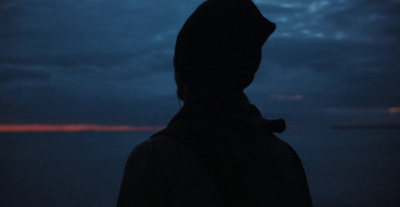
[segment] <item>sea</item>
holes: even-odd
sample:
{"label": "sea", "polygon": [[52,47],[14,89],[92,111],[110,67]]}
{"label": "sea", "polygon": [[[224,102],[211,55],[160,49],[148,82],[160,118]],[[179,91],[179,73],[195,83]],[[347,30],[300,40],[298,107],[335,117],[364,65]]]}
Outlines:
{"label": "sea", "polygon": [[[0,207],[92,207],[108,207],[116,205],[120,185],[126,160],[129,154],[136,146],[150,137],[155,132],[90,132],[60,133],[0,133]],[[400,129],[354,129],[350,128],[342,129],[323,128],[319,129],[289,129],[282,134],[278,136],[290,144],[298,153],[303,163],[307,176],[313,202],[315,207],[330,207],[361,206],[365,207],[380,206],[400,206]]]}

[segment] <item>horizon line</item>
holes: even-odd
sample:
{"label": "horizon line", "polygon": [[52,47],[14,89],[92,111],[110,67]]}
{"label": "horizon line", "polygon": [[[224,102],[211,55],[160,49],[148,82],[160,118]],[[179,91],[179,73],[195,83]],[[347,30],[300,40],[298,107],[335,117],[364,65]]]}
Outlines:
{"label": "horizon line", "polygon": [[86,124],[0,124],[0,133],[20,133],[43,132],[78,132],[93,131],[106,132],[139,131],[156,131],[161,130],[165,128],[165,126],[140,126],[118,125],[108,125]]}
{"label": "horizon line", "polygon": [[330,128],[333,129],[400,129],[400,124],[349,124],[345,125],[330,125]]}

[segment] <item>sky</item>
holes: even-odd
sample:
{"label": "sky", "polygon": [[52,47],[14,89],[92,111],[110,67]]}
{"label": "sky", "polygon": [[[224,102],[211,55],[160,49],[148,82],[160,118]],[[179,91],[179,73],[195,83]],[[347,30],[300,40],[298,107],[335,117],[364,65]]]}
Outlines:
{"label": "sky", "polygon": [[[179,103],[176,93],[172,62],[176,37],[185,20],[204,1],[196,0],[117,0],[76,0],[1,0],[0,8],[0,124],[44,124],[48,125],[79,124],[145,126],[165,126],[183,103]],[[397,58],[400,52],[400,0],[253,0],[263,15],[277,25],[277,29],[264,46],[262,62],[252,85],[245,90],[251,102],[259,108],[265,118],[285,118],[290,126],[381,124],[400,124],[400,62]]]}

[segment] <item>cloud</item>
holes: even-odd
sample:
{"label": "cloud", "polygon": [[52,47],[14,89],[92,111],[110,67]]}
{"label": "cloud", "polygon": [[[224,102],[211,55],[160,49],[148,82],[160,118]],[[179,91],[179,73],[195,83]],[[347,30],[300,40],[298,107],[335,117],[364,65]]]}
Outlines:
{"label": "cloud", "polygon": [[[169,35],[168,31],[178,31],[175,22],[180,13],[172,11],[179,9],[172,4],[157,2],[162,5],[157,5],[144,1],[121,1],[117,3],[110,1],[103,1],[95,3],[88,1],[82,1],[75,3],[68,1],[59,1],[56,5],[50,1],[22,1],[11,9],[3,9],[3,13],[0,18],[6,22],[2,27],[0,44],[5,46],[1,49],[2,55],[0,61],[7,63],[15,63],[57,65],[74,65],[81,64],[101,66],[109,66],[113,64],[121,64],[140,54],[145,54],[148,48],[164,46],[173,47],[175,34]],[[159,40],[162,36],[162,41],[154,42],[154,38]],[[164,6],[161,10],[159,6]]]}
{"label": "cloud", "polygon": [[393,42],[398,41],[400,29],[399,30],[400,23],[398,20],[400,17],[399,11],[400,7],[400,2],[392,0],[385,0],[381,1],[354,1],[350,7],[338,11],[326,16],[326,20],[334,26],[339,29],[351,32],[354,41],[364,39],[376,42]]}
{"label": "cloud", "polygon": [[275,94],[270,96],[272,99],[280,100],[289,101],[298,101],[303,99],[303,96],[299,94],[290,96],[290,95]]}
{"label": "cloud", "polygon": [[0,84],[3,84],[16,81],[45,81],[49,80],[51,76],[47,73],[43,71],[37,71],[27,70],[15,68],[9,68],[5,66],[0,66]]}

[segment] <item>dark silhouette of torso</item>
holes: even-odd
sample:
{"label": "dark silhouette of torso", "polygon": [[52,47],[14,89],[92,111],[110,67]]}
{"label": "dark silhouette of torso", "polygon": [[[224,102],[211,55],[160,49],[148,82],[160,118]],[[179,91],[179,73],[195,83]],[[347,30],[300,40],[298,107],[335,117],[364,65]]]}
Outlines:
{"label": "dark silhouette of torso", "polygon": [[153,135],[151,139],[137,147],[130,156],[125,171],[125,178],[122,185],[119,200],[119,206],[312,206],[311,199],[304,170],[301,162],[295,151],[286,143],[272,133],[282,130],[282,126],[262,118],[257,108],[249,103],[247,97],[243,94],[233,102],[215,102],[211,105],[194,103],[186,104],[176,116],[172,119],[167,128]]}

